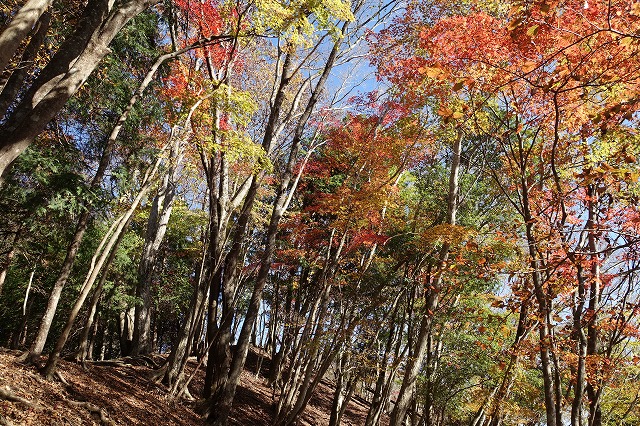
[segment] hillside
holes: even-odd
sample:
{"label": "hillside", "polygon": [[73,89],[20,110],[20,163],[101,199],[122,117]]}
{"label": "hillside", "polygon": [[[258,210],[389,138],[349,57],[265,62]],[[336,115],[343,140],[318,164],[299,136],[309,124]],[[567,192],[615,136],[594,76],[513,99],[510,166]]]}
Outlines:
{"label": "hillside", "polygon": [[[89,364],[86,372],[80,364],[63,360],[60,364],[60,374],[67,383],[45,381],[34,366],[26,366],[16,360],[17,351],[1,350],[0,355],[0,425],[201,425],[204,421],[194,410],[195,403],[167,401],[165,387],[149,379],[152,368],[142,365],[134,365],[126,362],[103,365]],[[272,392],[264,383],[263,377],[255,375],[255,354],[252,354],[243,375],[230,421],[230,425],[269,425],[271,420]],[[299,425],[323,425],[328,424],[333,388],[323,381]],[[368,409],[362,401],[352,400],[343,419],[343,425],[362,425]],[[204,378],[202,371],[198,371],[190,387],[191,394],[196,398],[201,394]],[[268,362],[264,361],[262,373],[268,368]],[[192,371],[197,363],[193,362],[190,366]]]}

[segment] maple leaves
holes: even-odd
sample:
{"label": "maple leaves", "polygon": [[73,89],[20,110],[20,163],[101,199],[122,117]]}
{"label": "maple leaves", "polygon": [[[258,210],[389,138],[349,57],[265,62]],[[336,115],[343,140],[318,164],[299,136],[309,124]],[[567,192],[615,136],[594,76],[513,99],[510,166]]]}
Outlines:
{"label": "maple leaves", "polygon": [[[580,131],[583,137],[620,120],[632,120],[638,82],[636,44],[627,41],[638,28],[640,21],[628,13],[627,2],[598,3],[585,10],[582,2],[565,1],[551,5],[515,3],[506,19],[483,11],[471,11],[466,15],[455,15],[438,20],[432,25],[426,25],[418,19],[405,19],[395,25],[415,35],[414,45],[407,50],[407,43],[400,46],[387,42],[394,29],[382,33],[377,39],[383,49],[393,48],[401,60],[393,63],[378,63],[380,75],[399,85],[424,92],[410,96],[434,95],[444,99],[464,88],[466,92],[459,98],[469,100],[471,96],[481,94],[485,97],[507,92],[520,103],[523,111],[530,111],[530,118],[552,125],[552,114],[538,115],[542,107],[552,112],[551,104],[556,103],[563,109],[572,109],[573,114],[563,118],[563,127],[571,132]],[[447,107],[440,110],[443,117],[453,117],[453,111]],[[454,118],[463,118],[459,111]]]}
{"label": "maple leaves", "polygon": [[400,175],[412,163],[414,156],[421,150],[420,135],[415,133],[417,128],[395,122],[390,126],[383,126],[383,118],[376,116],[352,116],[345,119],[345,125],[329,129],[326,133],[326,144],[317,158],[309,164],[309,184],[315,187],[316,193],[310,209],[320,213],[325,213],[335,216],[339,222],[357,224],[363,221],[372,225],[379,224],[383,210],[397,194],[397,182]]}
{"label": "maple leaves", "polygon": [[[620,314],[619,293],[612,289],[630,288],[623,280],[632,265],[639,237],[634,220],[617,219],[637,217],[638,149],[636,130],[640,74],[639,47],[634,36],[640,28],[639,7],[632,2],[590,2],[571,1],[513,2],[508,12],[480,6],[435,17],[416,7],[375,38],[379,76],[393,83],[408,108],[433,112],[445,129],[452,128],[484,144],[488,173],[522,219],[506,232],[514,242],[522,238],[527,246],[526,255],[513,260],[522,263],[516,275],[532,280],[513,297],[515,309],[522,309],[527,300],[536,300],[537,311],[530,314],[541,330],[539,351],[546,372],[544,388],[560,387],[550,371],[563,368],[548,361],[554,357],[570,359],[578,350],[575,333],[567,335],[553,329],[577,321],[576,329],[588,329],[588,361],[580,357],[580,366],[590,365],[591,373],[573,380],[587,381],[587,389],[603,386],[612,376],[604,366],[613,363],[597,349],[627,328],[622,323],[607,329]],[[547,407],[553,403],[558,414],[563,401],[554,401],[553,390],[547,396]],[[384,61],[390,50],[399,58],[395,62]],[[566,321],[559,313],[572,308],[573,312]],[[583,387],[578,387],[576,399],[582,398]],[[546,421],[557,425],[555,413]],[[600,312],[612,309],[611,317]],[[601,356],[602,362],[591,361]]]}

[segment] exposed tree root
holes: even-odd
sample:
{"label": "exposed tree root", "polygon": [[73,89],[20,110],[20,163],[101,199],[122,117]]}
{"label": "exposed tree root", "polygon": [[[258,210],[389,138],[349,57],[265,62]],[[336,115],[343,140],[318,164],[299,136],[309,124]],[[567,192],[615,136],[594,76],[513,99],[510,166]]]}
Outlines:
{"label": "exposed tree root", "polygon": [[0,399],[9,401],[19,403],[33,409],[40,409],[39,405],[36,404],[24,398],[17,396],[8,386],[0,387]]}
{"label": "exposed tree root", "polygon": [[148,367],[155,369],[159,368],[160,367],[155,361],[152,357],[146,355],[142,355],[138,357],[138,358],[145,361]]}
{"label": "exposed tree root", "polygon": [[67,400],[68,403],[77,407],[81,407],[87,409],[89,412],[98,416],[102,425],[109,426],[114,426],[117,424],[112,420],[111,420],[106,411],[92,403],[88,402],[84,402],[69,400]]}
{"label": "exposed tree root", "polygon": [[189,389],[185,386],[180,388],[174,395],[174,393],[170,393],[167,397],[169,400],[173,400],[179,398],[187,402],[193,403],[197,401],[197,399],[191,395]]}
{"label": "exposed tree root", "polygon": [[0,426],[14,426],[14,425],[11,421],[7,419],[1,414],[0,415]]}
{"label": "exposed tree root", "polygon": [[159,368],[159,365],[149,356],[142,355],[140,356],[134,356],[136,357],[129,356],[117,359],[97,361],[85,360],[86,364],[90,365],[107,366],[146,366],[155,369]]}
{"label": "exposed tree root", "polygon": [[20,363],[28,364],[32,364],[34,362],[34,358],[36,358],[31,355],[30,351],[27,350],[16,356],[16,361]]}
{"label": "exposed tree root", "polygon": [[17,357],[23,355],[24,351],[17,349],[11,349],[3,347],[0,347],[0,353],[12,355]]}
{"label": "exposed tree root", "polygon": [[91,361],[87,360],[86,362],[88,365],[105,366],[113,366],[117,367],[132,366],[132,364],[124,362],[123,360],[119,359],[114,359],[112,360]]}
{"label": "exposed tree root", "polygon": [[157,383],[161,383],[163,380],[168,366],[167,362],[161,366],[160,367],[149,372],[148,376],[149,380],[154,382]]}
{"label": "exposed tree root", "polygon": [[67,382],[59,371],[56,371],[54,374],[54,376],[60,380],[65,386],[69,386],[69,383]]}

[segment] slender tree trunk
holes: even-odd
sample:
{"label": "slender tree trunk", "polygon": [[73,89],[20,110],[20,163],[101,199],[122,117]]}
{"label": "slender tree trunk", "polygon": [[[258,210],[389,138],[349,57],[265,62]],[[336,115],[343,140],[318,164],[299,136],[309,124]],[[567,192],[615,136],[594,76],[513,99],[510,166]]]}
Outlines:
{"label": "slender tree trunk", "polygon": [[0,34],[0,73],[7,68],[7,66],[19,48],[22,41],[27,37],[42,15],[49,7],[53,2],[53,0],[28,0],[14,16],[9,24]]}
{"label": "slender tree trunk", "polygon": [[[114,3],[109,0],[89,0],[75,32],[65,41],[47,65],[43,69],[0,130],[0,177],[4,175],[9,166],[31,143],[62,108],[70,97],[80,88],[98,64],[109,51],[108,45],[127,22],[153,4],[157,0],[132,0],[125,3]],[[20,29],[28,33],[41,13],[31,13],[35,20],[29,20],[30,24],[22,22]],[[16,35],[7,33],[6,39],[10,45],[16,41]],[[19,22],[14,19],[17,28]]]}
{"label": "slender tree trunk", "polygon": [[16,329],[12,337],[10,345],[10,349],[17,349],[21,347],[24,347],[28,333],[28,328],[29,320],[33,304],[34,298],[30,298],[26,304],[26,309],[23,309],[22,321]]}
{"label": "slender tree trunk", "polygon": [[197,333],[198,329],[196,325],[202,322],[206,305],[206,287],[200,284],[193,297],[194,310],[181,330],[175,350],[171,352],[164,378],[165,382],[170,389],[171,395],[176,396],[184,375],[184,370],[190,353],[195,345],[196,340],[199,336]]}
{"label": "slender tree trunk", "polygon": [[518,324],[514,341],[511,347],[511,353],[509,357],[509,361],[505,369],[504,375],[500,385],[494,391],[489,399],[490,407],[488,411],[488,417],[490,420],[490,426],[498,426],[503,416],[504,402],[509,398],[512,386],[516,376],[519,359],[518,350],[519,345],[529,332],[528,318],[530,301],[527,299],[521,303]]}
{"label": "slender tree trunk", "polygon": [[32,65],[44,40],[50,25],[51,15],[48,11],[42,15],[34,30],[34,32],[23,54],[17,69],[14,70],[4,86],[0,83],[0,120],[4,118],[11,104],[16,101],[17,97],[26,77],[28,75]]}
{"label": "slender tree trunk", "polygon": [[[311,364],[307,367],[302,384],[299,389],[299,393],[293,406],[280,423],[276,424],[283,425],[289,425],[296,424],[299,417],[309,402],[315,390],[326,373],[337,354],[336,348],[343,343],[343,340],[335,339],[332,343],[322,355],[319,359],[324,359],[317,368],[308,368]],[[352,321],[350,325],[345,329],[345,335],[350,336],[358,321]],[[315,353],[309,358],[313,359],[318,355]]]}
{"label": "slender tree trunk", "polygon": [[543,266],[537,251],[537,240],[534,234],[534,222],[530,210],[529,203],[528,186],[525,180],[525,175],[523,172],[521,186],[523,206],[523,218],[525,223],[531,271],[531,276],[538,308],[540,321],[538,326],[540,345],[539,349],[542,369],[544,394],[547,426],[561,426],[557,421],[556,401],[555,384],[553,369],[553,363],[551,357],[551,339],[549,327],[550,309],[546,293],[543,287],[543,278],[541,273]]}
{"label": "slender tree trunk", "polygon": [[118,336],[120,355],[118,356],[123,357],[129,356],[131,353],[133,337],[133,331],[134,323],[135,309],[133,306],[126,308],[120,312],[119,331]]}
{"label": "slender tree trunk", "polygon": [[356,372],[347,373],[347,368],[349,368],[349,357],[347,352],[343,349],[342,349],[337,361],[338,365],[336,383],[330,415],[329,426],[339,426],[341,423],[342,417],[355,390],[356,384],[360,376]]}
{"label": "slender tree trunk", "polygon": [[20,225],[14,235],[11,248],[7,254],[5,259],[5,263],[0,271],[0,296],[2,295],[2,291],[8,272],[8,271],[15,256],[17,248],[16,249],[22,230],[22,225]]}
{"label": "slender tree trunk", "polygon": [[[91,213],[89,204],[85,202],[83,212],[80,217],[58,278],[51,293],[37,336],[30,351],[32,357],[41,355],[62,291],[71,271]],[[113,148],[125,123],[138,100],[151,82],[160,65],[166,61],[175,57],[180,53],[185,53],[181,51],[160,56],[153,65],[131,98],[115,124],[107,140],[95,175],[89,189],[94,190],[100,185],[108,166]]]}
{"label": "slender tree trunk", "polygon": [[[205,394],[208,398],[213,395],[210,400],[214,406],[210,411],[210,419],[216,418],[218,412],[224,412],[224,423],[229,413],[224,410],[220,411],[215,407],[222,399],[218,394],[223,392],[228,380],[231,360],[229,345],[231,338],[231,324],[235,313],[234,298],[238,284],[237,280],[239,273],[238,269],[243,246],[243,241],[251,216],[251,212],[259,186],[258,178],[254,177],[246,194],[241,212],[234,230],[234,236],[231,248],[225,259],[224,266],[224,275],[219,277],[225,282],[218,281],[217,274],[223,271],[216,271],[215,279],[212,283],[210,294],[209,327],[210,333],[210,340],[215,337],[209,351],[207,370],[205,378]],[[274,139],[277,125],[285,99],[285,90],[291,82],[292,54],[288,53],[283,63],[282,75],[271,109],[262,143],[263,148],[268,152]],[[218,329],[212,309],[217,301],[220,288],[222,289],[222,314],[221,325]],[[232,394],[236,393],[234,384]],[[212,364],[216,359],[216,365]]]}
{"label": "slender tree trunk", "polygon": [[574,387],[574,398],[572,402],[571,417],[571,426],[582,426],[582,416],[583,396],[585,391],[586,373],[587,339],[584,332],[582,322],[582,313],[584,309],[585,297],[585,286],[582,265],[577,265],[578,273],[578,291],[576,297],[577,301],[573,314],[573,331],[575,335],[576,343],[576,350],[578,357],[578,361],[576,369],[576,375]]}
{"label": "slender tree trunk", "polygon": [[32,358],[39,356],[42,352],[50,330],[64,286],[70,275],[79,248],[86,230],[90,214],[89,210],[85,210],[80,217],[70,244],[65,257],[60,274],[58,276],[48,300],[47,305],[34,341],[31,347],[29,356]]}
{"label": "slender tree trunk", "polygon": [[[393,347],[395,342],[395,358],[399,357],[401,340],[400,338],[401,328],[394,325],[396,320],[395,315],[393,316],[389,330],[389,334],[385,346],[385,350],[381,363],[378,368],[378,374],[375,388],[365,422],[365,426],[377,426],[385,407],[397,368],[396,366],[390,366],[389,364],[392,354]],[[397,361],[393,363],[397,366]]]}
{"label": "slender tree trunk", "polygon": [[208,284],[205,280],[204,274],[205,272],[206,255],[209,243],[205,234],[202,260],[196,272],[196,282],[191,299],[190,308],[187,314],[184,325],[180,329],[177,340],[173,345],[169,355],[163,380],[173,393],[177,389],[193,344],[198,335],[196,330],[198,330],[197,324],[201,323],[203,319],[207,296],[207,290]]}
{"label": "slender tree trunk", "polygon": [[[216,402],[214,410],[215,414],[211,419],[215,424],[226,425],[240,375],[245,363],[252,329],[258,314],[263,292],[271,265],[271,260],[276,247],[276,236],[279,222],[287,207],[289,196],[296,188],[288,186],[292,178],[303,136],[303,132],[324,87],[335,62],[341,41],[337,41],[332,48],[322,73],[301,116],[298,120],[294,134],[286,170],[279,188],[267,232],[265,248],[261,260],[260,267],[249,305],[238,340],[238,347],[233,359],[229,376],[221,402]],[[274,135],[275,125],[282,102],[279,98],[284,96],[284,89],[290,81],[289,70],[291,55],[287,54],[283,68],[282,79],[265,133],[263,144],[265,151],[269,152]],[[251,199],[255,198],[256,191],[250,191]],[[342,28],[344,32],[349,24],[345,23]]]}
{"label": "slender tree trunk", "polygon": [[[73,267],[77,253],[87,227],[91,212],[91,206],[86,200],[83,204],[83,211],[80,216],[60,272],[48,300],[47,306],[39,327],[38,332],[30,351],[30,357],[38,357],[43,349],[64,287]],[[118,137],[133,107],[150,82],[157,69],[165,59],[165,55],[158,59],[138,88],[135,94],[131,97],[127,106],[118,119],[106,142],[95,174],[90,184],[90,190],[94,190],[100,186],[109,164],[112,152]]]}
{"label": "slender tree trunk", "polygon": [[111,264],[115,256],[117,248],[122,239],[129,218],[122,218],[122,227],[118,227],[105,248],[99,261],[95,268],[90,271],[79,295],[72,309],[66,324],[59,338],[53,351],[49,356],[44,372],[45,377],[50,381],[55,374],[57,362],[67,340],[76,318],[101,268],[104,264],[104,270],[103,275],[106,275]]}
{"label": "slender tree trunk", "polygon": [[91,300],[89,313],[84,327],[76,357],[76,361],[80,362],[84,362],[87,358],[91,358],[91,352],[88,346],[89,337],[97,310],[97,306],[99,302],[105,282],[106,282],[108,265],[112,264],[112,260],[111,256],[115,256],[116,249],[114,248],[110,257],[108,261],[107,259],[105,270],[102,275],[94,292]]}
{"label": "slender tree trunk", "polygon": [[[415,391],[416,383],[428,346],[428,342],[432,321],[432,317],[438,306],[439,300],[439,294],[442,284],[442,277],[449,254],[450,245],[446,242],[440,251],[438,269],[430,285],[431,289],[426,298],[424,310],[421,320],[417,339],[415,343],[415,349],[407,361],[405,372],[395,406],[392,412],[390,426],[401,426],[411,403],[412,397]],[[458,204],[460,160],[462,145],[462,138],[460,134],[454,143],[449,181],[449,191],[447,203],[447,223],[455,226]]]}
{"label": "slender tree trunk", "polygon": [[[320,381],[330,366],[338,352],[337,348],[352,334],[354,328],[358,322],[353,319],[353,310],[350,310],[352,320],[349,325],[347,315],[341,316],[339,323],[327,326],[331,329],[343,330],[342,334],[335,334],[331,341],[323,345],[323,340],[325,336],[324,328],[328,311],[327,307],[338,260],[345,245],[347,233],[343,233],[338,248],[332,252],[334,230],[331,235],[328,246],[325,264],[321,273],[317,274],[317,283],[322,284],[321,290],[314,299],[308,302],[313,308],[303,308],[302,312],[308,312],[301,336],[295,342],[295,348],[289,371],[284,380],[284,386],[279,399],[274,424],[279,425],[286,425],[295,424],[299,416],[307,405]],[[323,352],[319,350],[324,346]]]}
{"label": "slender tree trunk", "polygon": [[95,312],[92,330],[90,337],[90,340],[86,351],[86,355],[85,359],[93,360],[94,358],[93,353],[94,355],[94,350],[96,346],[96,342],[98,337],[98,333],[100,328],[100,323],[101,317],[99,312]]}
{"label": "slender tree trunk", "polygon": [[[588,307],[590,314],[587,324],[587,345],[586,349],[587,357],[599,355],[599,345],[598,314],[600,306],[600,284],[601,280],[600,273],[600,260],[598,255],[597,236],[597,207],[593,199],[596,195],[596,191],[593,185],[589,185],[587,193],[591,200],[588,203],[588,219],[587,223],[588,235],[588,247],[590,255],[591,266],[591,270]],[[589,426],[601,426],[602,422],[602,414],[600,404],[600,399],[602,388],[596,379],[587,382],[586,389],[589,400]]]}
{"label": "slender tree trunk", "polygon": [[182,126],[182,130],[174,129],[175,137],[167,161],[167,169],[163,176],[160,187],[153,201],[151,210],[148,220],[143,251],[138,270],[138,284],[136,288],[136,296],[141,299],[141,303],[136,303],[132,355],[149,354],[152,348],[151,329],[151,312],[152,304],[151,285],[154,274],[154,267],[159,249],[164,238],[172,211],[176,190],[179,169],[184,153],[184,146],[192,132],[190,122],[192,114],[203,100],[199,100],[192,107]]}
{"label": "slender tree trunk", "polygon": [[[284,306],[283,323],[283,328],[282,339],[279,350],[277,350],[277,330],[274,325],[274,336],[272,358],[268,381],[268,385],[275,390],[281,387],[281,379],[282,371],[290,352],[294,339],[295,330],[296,328],[292,321],[291,314],[293,299],[293,289],[290,284],[287,288],[287,293]],[[301,275],[300,280],[302,286],[308,277],[309,268],[304,268]]]}
{"label": "slender tree trunk", "polygon": [[[143,178],[141,188],[138,194],[127,211],[114,225],[116,225],[113,233],[104,247],[101,244],[92,262],[92,267],[89,271],[82,287],[81,292],[72,309],[66,324],[57,342],[53,351],[49,356],[44,372],[45,376],[49,379],[53,377],[60,354],[65,345],[76,318],[107,257],[112,260],[112,258],[115,254],[116,248],[124,234],[131,217],[137,208],[140,202],[148,190],[150,189],[152,180],[157,172],[161,159],[160,155],[154,165],[150,166]],[[97,264],[93,264],[98,256],[100,256]],[[107,269],[111,261],[107,261]]]}

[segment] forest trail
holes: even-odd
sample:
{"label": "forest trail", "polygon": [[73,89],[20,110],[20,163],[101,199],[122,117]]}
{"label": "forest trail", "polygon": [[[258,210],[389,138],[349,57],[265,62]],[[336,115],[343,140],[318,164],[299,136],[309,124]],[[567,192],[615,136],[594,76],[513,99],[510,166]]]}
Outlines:
{"label": "forest trail", "polygon": [[[149,379],[152,368],[148,366],[128,364],[99,365],[88,363],[88,370],[84,370],[81,364],[64,360],[60,364],[60,374],[68,384],[63,384],[58,380],[51,382],[44,380],[35,367],[22,364],[17,361],[18,351],[10,351],[0,348],[0,425],[155,425],[202,425],[204,420],[195,412],[195,403],[168,401],[166,387]],[[256,377],[257,355],[252,352],[243,375],[229,424],[239,426],[253,426],[270,425],[272,417],[272,390],[265,385],[264,375],[270,360],[264,359],[260,376]],[[333,386],[328,382],[322,382],[304,414],[300,425],[327,425],[329,420]],[[360,399],[352,399],[341,423],[346,426],[364,424],[368,407]],[[202,367],[196,374],[189,387],[191,394],[196,398],[201,394],[204,382]],[[190,375],[197,364],[193,360],[188,367]],[[161,364],[163,357],[156,356],[156,361]],[[20,398],[24,401],[10,400]]]}

